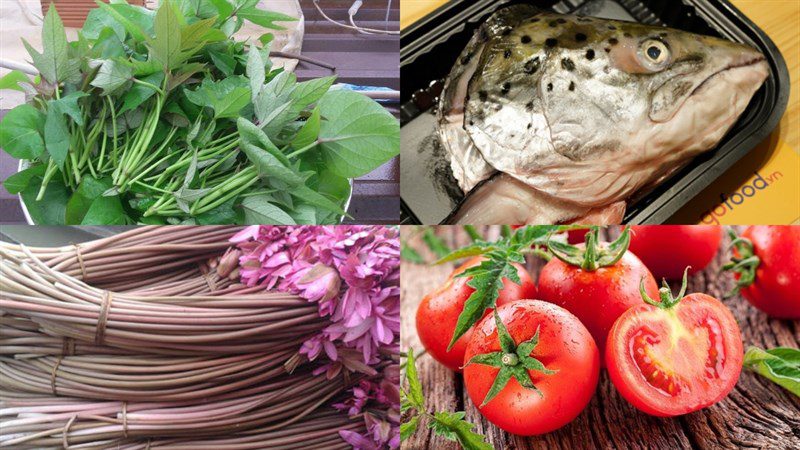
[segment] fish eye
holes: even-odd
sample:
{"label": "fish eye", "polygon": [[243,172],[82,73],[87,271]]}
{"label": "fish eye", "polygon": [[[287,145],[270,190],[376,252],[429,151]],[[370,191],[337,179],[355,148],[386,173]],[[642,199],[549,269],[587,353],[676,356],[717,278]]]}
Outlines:
{"label": "fish eye", "polygon": [[663,68],[668,62],[670,58],[670,50],[664,42],[654,39],[648,39],[643,42],[640,48],[640,53],[645,64],[648,68],[656,70]]}

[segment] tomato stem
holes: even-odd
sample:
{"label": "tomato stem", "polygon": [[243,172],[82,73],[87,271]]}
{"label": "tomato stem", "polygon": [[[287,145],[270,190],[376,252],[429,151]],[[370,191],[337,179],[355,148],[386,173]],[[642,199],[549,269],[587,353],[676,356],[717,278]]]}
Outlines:
{"label": "tomato stem", "polygon": [[603,267],[613,266],[625,255],[630,243],[630,227],[626,227],[617,239],[606,245],[600,245],[599,232],[599,227],[593,225],[585,238],[585,245],[583,249],[563,242],[548,240],[547,245],[548,250],[559,259],[567,264],[578,267],[583,270],[591,272]]}
{"label": "tomato stem", "polygon": [[664,309],[669,309],[676,305],[684,297],[687,287],[687,281],[688,271],[692,266],[687,266],[684,271],[681,287],[677,295],[673,297],[671,290],[666,281],[662,279],[662,286],[659,290],[660,301],[654,300],[648,296],[645,287],[645,277],[641,278],[639,287],[640,293],[645,303]]}
{"label": "tomato stem", "polygon": [[731,239],[728,249],[735,249],[739,257],[731,255],[731,261],[722,266],[721,271],[729,271],[740,275],[735,285],[729,292],[724,295],[724,298],[729,298],[738,294],[741,289],[752,285],[755,281],[757,268],[760,264],[760,259],[755,253],[754,247],[752,243],[749,239],[737,236],[734,230],[729,228],[728,233]]}

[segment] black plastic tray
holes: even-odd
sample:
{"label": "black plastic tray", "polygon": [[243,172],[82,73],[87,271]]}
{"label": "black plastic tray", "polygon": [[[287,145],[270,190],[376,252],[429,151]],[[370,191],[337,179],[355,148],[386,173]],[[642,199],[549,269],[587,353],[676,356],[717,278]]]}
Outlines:
{"label": "black plastic tray", "polygon": [[[549,1],[494,0],[452,0],[401,32],[401,126],[425,112],[425,96],[431,102],[430,84],[446,77],[458,55],[476,28],[499,8],[516,3],[528,3],[560,13],[568,13],[636,21],[647,24],[666,26],[747,43],[759,49],[765,55],[772,74],[755,95],[744,113],[715,149],[701,155],[652,191],[639,196],[626,210],[624,223],[662,223],[764,139],[778,123],[785,110],[789,98],[790,81],[785,61],[776,46],[764,32],[726,0],[571,0]],[[401,222],[411,224],[420,222],[407,199],[402,199]],[[401,142],[401,155],[414,150]]]}

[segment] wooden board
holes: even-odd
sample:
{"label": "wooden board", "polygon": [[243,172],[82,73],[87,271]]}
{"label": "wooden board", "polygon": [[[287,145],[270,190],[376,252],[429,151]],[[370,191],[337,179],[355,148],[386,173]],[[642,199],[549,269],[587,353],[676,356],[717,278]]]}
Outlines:
{"label": "wooden board", "polygon": [[[717,404],[703,410],[677,418],[655,418],[640,412],[628,404],[616,391],[605,372],[601,375],[596,394],[588,407],[575,421],[555,432],[537,437],[525,438],[509,435],[482,418],[466,394],[461,377],[438,364],[428,355],[423,355],[417,363],[429,411],[466,411],[468,421],[477,425],[476,430],[486,436],[496,449],[562,449],[566,450],[593,449],[729,449],[742,448],[775,449],[800,449],[800,400],[773,383],[751,372],[743,372],[736,386],[729,396]],[[418,303],[426,293],[442,283],[454,266],[426,266],[403,261],[401,265],[401,346],[404,351],[411,346],[418,352],[423,349],[416,335],[414,319]],[[739,321],[745,347],[752,345],[769,348],[777,346],[800,347],[800,322],[769,319],[739,296],[724,301]],[[714,261],[702,272],[690,278],[688,292],[704,292],[719,298],[732,287],[730,276],[716,276],[721,264],[725,262],[726,239]],[[421,449],[454,450],[460,448],[457,444],[434,435],[426,428],[420,428],[414,436],[403,444],[403,449]],[[409,226],[402,229],[402,238],[430,261],[434,258],[421,242],[418,228]],[[451,245],[467,243],[468,239],[459,227],[438,227],[437,233]],[[535,276],[542,260],[530,260],[528,266]]]}

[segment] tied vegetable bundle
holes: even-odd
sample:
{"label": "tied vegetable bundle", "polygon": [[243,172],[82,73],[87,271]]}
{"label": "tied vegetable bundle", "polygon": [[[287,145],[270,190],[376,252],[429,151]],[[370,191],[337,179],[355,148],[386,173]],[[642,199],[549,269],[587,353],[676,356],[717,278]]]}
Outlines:
{"label": "tied vegetable bundle", "polygon": [[[0,448],[116,448],[225,449],[298,448],[309,445],[322,449],[369,448],[399,445],[399,292],[399,244],[396,230],[379,227],[264,227],[265,235],[252,234],[261,228],[213,227],[143,227],[91,242],[57,248],[33,248],[8,244],[0,244],[0,421]],[[295,268],[264,279],[253,279],[254,266],[247,247],[268,246]],[[356,320],[373,327],[354,326],[352,317],[341,318],[357,289],[361,300],[372,301],[373,312]],[[369,248],[374,255],[358,263],[356,255]],[[318,286],[337,287],[317,298]],[[379,321],[384,328],[380,333],[370,332]],[[291,289],[296,282],[306,290]],[[318,264],[330,264],[325,272]]]}
{"label": "tied vegetable bundle", "polygon": [[338,223],[344,215],[352,178],[366,174],[399,153],[399,125],[394,117],[369,97],[350,91],[331,89],[335,76],[298,82],[294,74],[271,66],[269,32],[252,42],[235,41],[232,36],[247,21],[272,29],[282,29],[275,23],[296,19],[256,8],[256,0],[164,0],[156,12],[119,1],[98,4],[98,9],[92,10],[76,41],[67,43],[64,27],[54,7],[49,9],[44,21],[42,53],[25,43],[39,75],[33,84],[17,71],[0,80],[0,87],[25,90],[28,102],[9,111],[0,125],[0,146],[13,157],[27,161],[25,169],[3,181],[9,192],[19,193],[36,224],[225,224],[248,223],[295,224]]}

